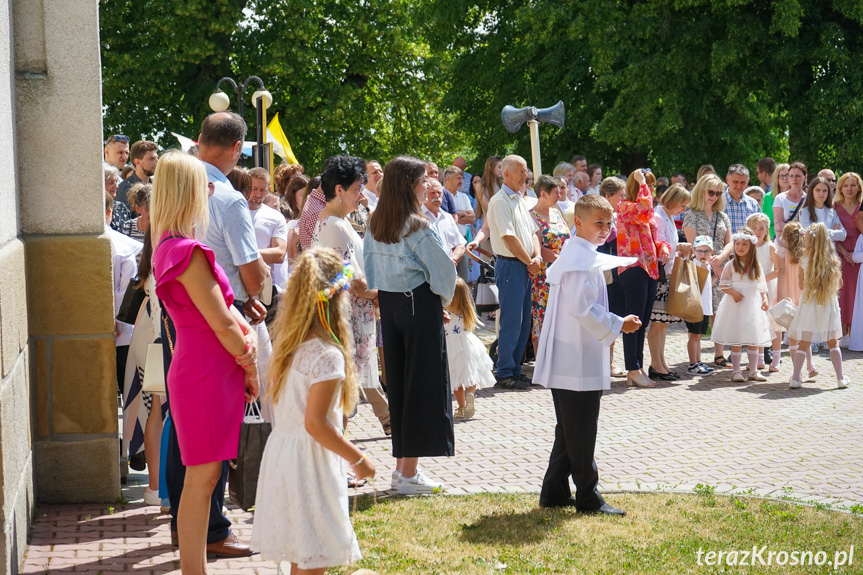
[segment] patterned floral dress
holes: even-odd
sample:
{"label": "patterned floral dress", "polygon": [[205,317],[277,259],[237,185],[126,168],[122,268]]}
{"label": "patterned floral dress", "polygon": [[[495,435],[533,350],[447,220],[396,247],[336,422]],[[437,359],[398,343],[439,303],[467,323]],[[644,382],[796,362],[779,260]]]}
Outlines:
{"label": "patterned floral dress", "polygon": [[[348,293],[351,313],[350,321],[353,334],[354,359],[358,384],[364,388],[375,388],[378,384],[378,363],[377,358],[375,308],[372,300],[360,298]],[[347,220],[331,216],[316,223],[312,237],[312,246],[320,246],[334,249],[344,261],[349,261],[354,269],[355,277],[364,277],[363,242]]]}
{"label": "patterned floral dress", "polygon": [[[529,211],[538,224],[541,237],[541,246],[559,254],[566,240],[570,239],[570,233],[564,218],[556,208],[550,208],[548,220],[534,210]],[[539,339],[542,324],[550,290],[546,281],[546,272],[549,264],[543,261],[540,266],[540,270],[536,277],[532,278],[532,296],[533,338]]]}

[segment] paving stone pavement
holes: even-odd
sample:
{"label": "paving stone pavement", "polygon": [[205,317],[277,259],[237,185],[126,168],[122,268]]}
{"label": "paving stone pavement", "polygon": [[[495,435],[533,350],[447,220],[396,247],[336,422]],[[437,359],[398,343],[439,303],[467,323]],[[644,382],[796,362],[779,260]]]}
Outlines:
{"label": "paving stone pavement", "polygon": [[[846,508],[863,504],[863,354],[844,351],[846,375],[853,381],[848,389],[838,390],[827,352],[819,352],[814,360],[820,374],[797,391],[786,388],[791,365],[783,348],[784,366],[766,382],[731,383],[728,368],[706,378],[686,375],[686,336],[681,325],[670,327],[665,358],[684,377],[653,389],[629,389],[622,378],[613,380],[611,389],[603,398],[596,454],[603,492],[638,490],[690,490],[699,483],[718,487],[717,491],[747,491],[756,495],[797,498]],[[140,574],[179,573],[178,553],[170,544],[168,516],[159,515],[159,508],[142,505],[144,475],[132,473],[124,493],[129,505],[40,505],[22,573],[107,573],[132,571]],[[456,457],[424,459],[421,463],[427,474],[446,483],[449,495],[490,491],[538,493],[553,438],[554,417],[550,392],[537,386],[527,391],[482,390],[477,395],[475,419],[455,423]],[[362,404],[347,433],[375,461],[379,478],[356,492],[388,491],[393,462],[388,441],[368,406]],[[210,561],[210,573],[277,573],[276,563],[254,558]],[[228,513],[241,540],[249,541],[253,516],[230,505]],[[703,358],[713,358],[712,345],[703,339]]]}

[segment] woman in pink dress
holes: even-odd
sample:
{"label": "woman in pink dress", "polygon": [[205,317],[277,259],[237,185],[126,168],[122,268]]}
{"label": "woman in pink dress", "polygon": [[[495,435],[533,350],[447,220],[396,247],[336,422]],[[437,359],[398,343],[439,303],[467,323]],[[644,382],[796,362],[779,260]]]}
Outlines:
{"label": "woman in pink dress", "polygon": [[836,243],[837,253],[842,264],[842,284],[839,291],[839,302],[843,332],[843,337],[840,341],[840,347],[846,347],[852,321],[855,297],[858,280],[859,264],[853,261],[852,257],[860,232],[855,224],[863,195],[863,182],[858,174],[854,172],[847,172],[840,177],[837,186],[837,194],[834,200],[834,207],[841,222],[847,233],[845,240]]}
{"label": "woman in pink dress", "polygon": [[209,248],[194,238],[203,234],[208,222],[208,183],[203,164],[182,152],[170,152],[161,158],[156,170],[151,200],[151,223],[154,241],[153,266],[157,295],[176,326],[176,341],[168,341],[173,356],[167,377],[171,416],[175,426],[186,473],[178,513],[178,527],[181,569],[184,574],[206,574],[206,537],[211,494],[219,478],[223,461],[237,457],[244,398],[250,402],[257,394],[256,341],[249,325],[232,305],[233,295],[228,279]]}

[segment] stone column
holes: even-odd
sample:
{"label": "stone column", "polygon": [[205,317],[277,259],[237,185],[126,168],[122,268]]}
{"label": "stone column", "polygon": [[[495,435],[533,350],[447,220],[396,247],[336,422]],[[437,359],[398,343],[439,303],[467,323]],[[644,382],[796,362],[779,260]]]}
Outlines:
{"label": "stone column", "polygon": [[26,271],[15,278],[23,286],[25,276],[31,374],[35,398],[33,403],[34,469],[37,499],[44,502],[113,502],[119,495],[119,461],[111,247],[104,233],[104,189],[102,177],[101,86],[98,10],[97,0],[12,0],[15,78],[15,146],[21,237],[24,243]]}

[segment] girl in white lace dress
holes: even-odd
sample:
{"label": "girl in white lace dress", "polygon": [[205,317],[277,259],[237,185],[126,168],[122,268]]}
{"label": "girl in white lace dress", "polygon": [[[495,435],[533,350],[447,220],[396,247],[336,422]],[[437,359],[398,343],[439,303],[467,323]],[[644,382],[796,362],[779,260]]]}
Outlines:
{"label": "girl in white lace dress", "polygon": [[835,371],[838,388],[847,388],[848,382],[843,373],[842,354],[837,340],[842,336],[841,316],[838,299],[838,291],[841,284],[841,265],[828,229],[823,223],[814,223],[805,232],[805,246],[799,274],[803,288],[797,312],[788,329],[788,338],[799,341],[798,348],[792,357],[794,371],[789,384],[789,388],[799,388],[802,384],[802,366],[811,342],[826,341],[830,352],[830,358]]}
{"label": "girl in white lace dress", "polygon": [[768,304],[765,277],[757,260],[756,249],[757,238],[747,226],[739,231],[731,236],[733,244],[733,254],[731,260],[725,265],[720,280],[720,288],[726,295],[719,304],[713,326],[711,338],[716,343],[731,346],[732,371],[732,382],[746,381],[741,369],[741,356],[743,347],[747,346],[748,364],[748,380],[765,381],[765,377],[758,372],[758,348],[770,345],[773,338],[767,314]]}
{"label": "girl in white lace dress", "polygon": [[475,414],[475,393],[477,389],[493,386],[496,381],[492,371],[493,363],[483,342],[472,332],[478,320],[468,286],[462,279],[458,277],[455,287],[454,296],[446,310],[449,315],[449,321],[444,324],[450,384],[459,407],[454,414],[455,419],[469,419]]}
{"label": "girl in white lace dress", "polygon": [[[772,307],[777,303],[777,288],[778,268],[781,264],[779,254],[769,236],[770,221],[766,214],[762,213],[750,214],[746,221],[746,226],[750,228],[758,239],[756,246],[757,259],[763,273],[767,288],[768,305]],[[785,330],[776,323],[772,315],[767,313],[771,328],[771,332],[774,336],[769,362],[769,372],[775,372],[779,370],[781,354],[781,331]],[[763,370],[766,350],[760,350],[758,358],[758,368]]]}
{"label": "girl in white lace dress", "polygon": [[314,248],[298,257],[274,326],[274,346],[267,379],[273,382],[270,392],[276,423],[263,453],[256,498],[256,507],[251,545],[264,559],[291,562],[291,574],[323,574],[328,567],[345,565],[361,559],[358,543],[350,521],[346,480],[347,464],[351,465],[357,478],[374,477],[374,466],[342,433],[342,414],[354,408],[358,397],[356,377],[349,346],[342,345],[350,340],[346,296],[343,292],[353,272],[332,249]]}

